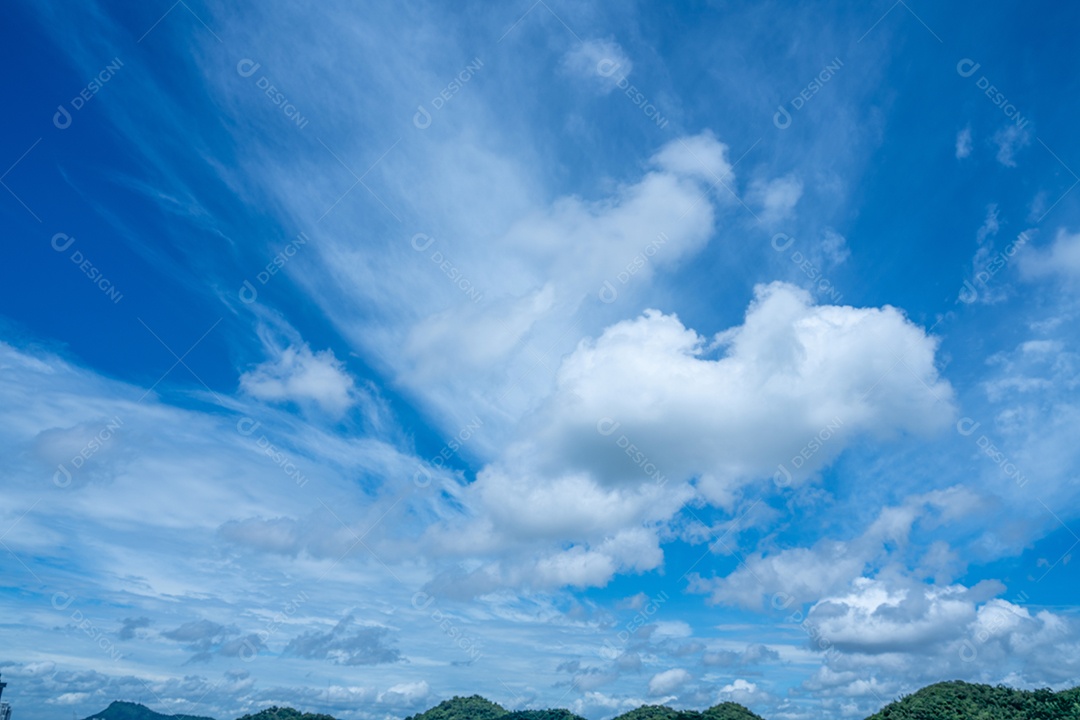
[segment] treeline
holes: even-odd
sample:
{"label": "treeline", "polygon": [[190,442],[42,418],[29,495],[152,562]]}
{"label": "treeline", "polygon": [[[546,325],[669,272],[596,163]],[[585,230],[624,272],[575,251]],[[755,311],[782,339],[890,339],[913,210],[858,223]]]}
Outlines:
{"label": "treeline", "polygon": [[[954,681],[935,684],[888,704],[866,720],[1080,720],[1080,687],[1058,692],[1045,689],[1031,691]],[[449,699],[424,712],[409,717],[404,720],[586,720],[565,709],[510,711],[478,695]],[[613,720],[764,720],[740,704],[725,702],[702,711],[680,710],[658,705],[646,705],[620,715]],[[127,702],[113,702],[106,710],[84,720],[214,720],[204,717],[181,715],[162,715],[138,704]],[[301,712],[292,708],[275,706],[242,717],[237,720],[337,720],[330,715]]]}

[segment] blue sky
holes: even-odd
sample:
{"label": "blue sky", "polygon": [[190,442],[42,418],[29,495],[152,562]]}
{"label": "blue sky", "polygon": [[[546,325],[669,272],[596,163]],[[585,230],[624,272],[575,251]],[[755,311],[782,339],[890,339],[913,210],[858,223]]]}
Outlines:
{"label": "blue sky", "polygon": [[863,717],[898,695],[946,678],[1066,688],[1080,669],[1074,555],[1080,539],[1078,336],[1080,269],[1074,46],[1080,11],[1059,4],[698,2],[664,6],[556,2],[292,6],[287,3],[161,2],[16,4],[4,26],[6,104],[0,216],[15,257],[0,265],[1,672],[19,719],[90,715],[117,698],[224,720],[275,702],[352,719],[403,717],[453,695],[479,693],[512,708],[560,706],[599,720],[646,702],[698,708],[734,699],[768,718]]}

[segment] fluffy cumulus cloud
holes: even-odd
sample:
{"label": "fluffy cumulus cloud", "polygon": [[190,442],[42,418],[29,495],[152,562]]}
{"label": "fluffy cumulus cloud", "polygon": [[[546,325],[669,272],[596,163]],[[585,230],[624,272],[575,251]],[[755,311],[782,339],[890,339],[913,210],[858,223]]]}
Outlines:
{"label": "fluffy cumulus cloud", "polygon": [[340,415],[355,403],[355,382],[331,350],[314,351],[305,343],[273,349],[272,357],[241,375],[240,386],[243,391],[260,400],[272,402],[292,402],[302,405],[312,404],[330,414]]}
{"label": "fluffy cumulus cloud", "polygon": [[1000,583],[989,581],[973,586],[928,584],[900,576],[883,579],[858,578],[847,591],[821,600],[808,611],[804,624],[815,647],[824,651],[827,664],[806,683],[819,690],[854,693],[877,672],[888,671],[891,691],[907,691],[935,678],[954,677],[983,682],[1052,683],[1059,686],[1074,677],[1078,666],[1075,649],[1080,646],[1080,629],[1073,620],[1048,610],[1026,608],[1018,597],[1015,601],[994,597],[1006,590]]}
{"label": "fluffy cumulus cloud", "polygon": [[[606,486],[636,486],[650,481],[650,467],[675,480],[700,477],[699,488],[712,500],[723,503],[740,484],[774,475],[785,462],[796,476],[805,477],[834,458],[852,438],[865,433],[885,438],[898,432],[931,432],[949,422],[953,392],[935,368],[936,341],[893,308],[871,309],[814,305],[807,293],[788,284],[759,285],[742,325],[719,334],[711,344],[676,318],[651,309],[641,317],[610,326],[597,340],[584,342],[560,367],[556,393],[544,412],[539,437],[549,451],[543,461],[553,467],[561,463],[589,473]],[[816,439],[812,452],[792,463]]]}
{"label": "fluffy cumulus cloud", "polygon": [[648,686],[649,695],[658,696],[669,695],[682,689],[686,684],[692,680],[692,676],[687,670],[680,668],[675,668],[655,674],[650,680]]}
{"label": "fluffy cumulus cloud", "polygon": [[803,192],[803,182],[793,174],[772,180],[756,180],[752,183],[747,195],[749,200],[759,208],[759,218],[762,224],[769,228],[775,227],[782,221],[790,218]]}
{"label": "fluffy cumulus cloud", "polygon": [[762,700],[764,694],[755,683],[741,678],[737,678],[732,682],[722,687],[718,694],[718,699],[723,702],[734,702],[746,705],[753,705]]}
{"label": "fluffy cumulus cloud", "polygon": [[[706,245],[731,192],[723,188],[711,190],[719,178],[734,186],[727,146],[708,131],[666,142],[645,163],[641,172],[614,185],[598,199],[567,195],[523,208],[520,215],[502,225],[473,229],[457,238],[421,234],[413,243],[397,240],[382,253],[332,252],[334,240],[325,245],[327,270],[336,281],[310,288],[336,318],[342,305],[372,308],[372,315],[396,318],[394,323],[343,323],[342,332],[360,347],[386,359],[395,380],[412,393],[449,435],[476,418],[484,422],[485,432],[470,443],[471,451],[492,458],[512,434],[513,422],[535,408],[550,391],[552,370],[583,334],[599,331],[623,307],[648,289],[656,277],[677,268]],[[408,270],[410,282],[392,281],[381,269],[363,269],[375,260]]]}
{"label": "fluffy cumulus cloud", "polygon": [[913,583],[907,587],[891,588],[884,582],[858,577],[850,593],[841,596],[826,598],[816,603],[809,612],[808,619],[820,635],[841,651],[877,654],[915,650],[969,625],[977,618],[971,590],[960,586],[933,587]]}
{"label": "fluffy cumulus cloud", "polygon": [[[641,572],[659,567],[664,560],[659,544],[659,529],[695,494],[719,506],[729,506],[742,486],[757,481],[801,482],[835,458],[856,437],[932,432],[950,421],[953,393],[935,369],[936,342],[894,308],[870,309],[814,305],[807,293],[784,283],[760,286],[743,324],[718,335],[711,344],[673,316],[650,310],[638,318],[614,324],[594,340],[585,341],[560,365],[555,392],[527,423],[528,432],[457,495],[471,515],[429,533],[440,552],[503,554],[503,561],[473,574],[473,581],[518,578],[541,587],[604,585],[618,572]],[[832,571],[852,577],[860,569],[850,558]],[[544,542],[562,548],[531,556]],[[512,560],[518,549],[533,559]]]}

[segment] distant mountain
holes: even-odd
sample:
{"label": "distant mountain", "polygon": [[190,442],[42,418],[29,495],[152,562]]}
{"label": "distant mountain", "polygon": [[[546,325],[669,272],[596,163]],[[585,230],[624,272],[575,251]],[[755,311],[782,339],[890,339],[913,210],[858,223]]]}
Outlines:
{"label": "distant mountain", "polygon": [[167,715],[156,712],[140,704],[121,701],[115,701],[102,711],[83,720],[213,720],[215,719],[202,716],[195,716],[179,714]]}
{"label": "distant mountain", "polygon": [[952,681],[931,685],[888,705],[866,720],[936,720],[940,718],[971,720],[1080,720],[1080,687],[1055,693],[1047,689],[1031,691],[1018,690],[1002,686],[994,686]]}

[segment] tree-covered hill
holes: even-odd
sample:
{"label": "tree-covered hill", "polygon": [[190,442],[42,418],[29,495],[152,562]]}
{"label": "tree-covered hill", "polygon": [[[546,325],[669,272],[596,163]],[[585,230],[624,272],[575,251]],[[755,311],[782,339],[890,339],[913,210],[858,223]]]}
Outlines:
{"label": "tree-covered hill", "polygon": [[457,696],[442,702],[426,711],[406,718],[406,720],[494,720],[507,714],[507,710],[496,703],[490,701],[478,695],[473,695],[468,697],[461,697]]}
{"label": "tree-covered hill", "polygon": [[290,707],[279,708],[276,705],[253,714],[244,715],[240,720],[337,720],[332,716],[325,714],[303,713]]}
{"label": "tree-covered hill", "polygon": [[500,720],[585,720],[584,718],[564,709],[545,709],[543,710],[527,710],[510,712],[505,715],[500,717]]}
{"label": "tree-covered hill", "polygon": [[963,720],[1080,720],[1080,687],[1056,693],[1046,689],[1031,691],[1018,690],[1002,686],[992,686],[953,681],[931,685],[886,706],[866,720],[938,720],[944,718]]}
{"label": "tree-covered hill", "polygon": [[114,701],[107,708],[84,720],[213,720],[212,718],[179,714],[173,715],[167,715],[156,712],[140,704],[121,701]]}
{"label": "tree-covered hill", "polygon": [[640,707],[619,716],[613,720],[763,720],[760,717],[738,703],[726,702],[711,707],[704,711],[680,711],[666,706],[648,705]]}

